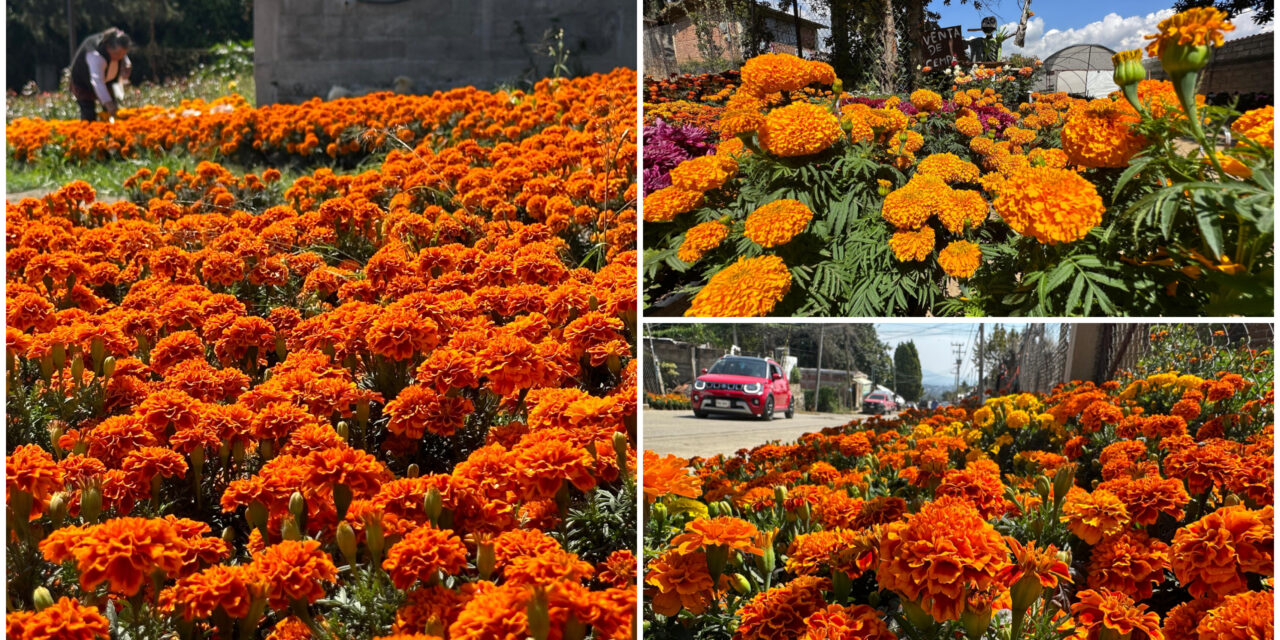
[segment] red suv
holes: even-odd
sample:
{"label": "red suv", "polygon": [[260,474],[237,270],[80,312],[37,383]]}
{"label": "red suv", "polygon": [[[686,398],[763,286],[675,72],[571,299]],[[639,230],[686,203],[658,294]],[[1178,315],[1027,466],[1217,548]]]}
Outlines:
{"label": "red suv", "polygon": [[876,391],[868,394],[864,399],[863,404],[864,412],[871,414],[889,414],[899,410],[894,396],[888,392]]}
{"label": "red suv", "polygon": [[776,408],[783,407],[785,416],[791,419],[794,415],[794,408],[789,385],[783,374],[781,366],[772,359],[738,356],[726,356],[717,361],[710,369],[703,369],[700,376],[695,380],[691,394],[691,401],[695,416],[702,418],[712,413],[750,416],[766,420],[772,420]]}

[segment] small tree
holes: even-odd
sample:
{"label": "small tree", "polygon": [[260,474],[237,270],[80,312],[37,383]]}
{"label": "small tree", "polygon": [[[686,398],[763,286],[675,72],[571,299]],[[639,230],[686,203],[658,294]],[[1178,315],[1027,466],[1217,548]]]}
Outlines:
{"label": "small tree", "polygon": [[917,402],[923,394],[922,375],[922,370],[917,349],[913,341],[907,341],[898,345],[895,351],[894,360],[894,374],[896,382],[896,392],[909,402]]}

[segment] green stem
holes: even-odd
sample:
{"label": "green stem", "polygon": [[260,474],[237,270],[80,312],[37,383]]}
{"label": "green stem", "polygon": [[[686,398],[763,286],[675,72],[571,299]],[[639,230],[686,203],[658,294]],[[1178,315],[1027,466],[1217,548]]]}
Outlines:
{"label": "green stem", "polygon": [[1195,98],[1198,73],[1194,72],[1189,72],[1178,75],[1174,75],[1172,79],[1179,100],[1189,120],[1191,132],[1208,157],[1218,175],[1221,180],[1227,175],[1223,170],[1217,158],[1216,152],[1207,139],[1200,122]]}

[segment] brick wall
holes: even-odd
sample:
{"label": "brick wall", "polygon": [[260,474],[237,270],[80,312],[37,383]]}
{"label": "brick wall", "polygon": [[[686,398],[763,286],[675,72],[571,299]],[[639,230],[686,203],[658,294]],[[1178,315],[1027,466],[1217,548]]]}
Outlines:
{"label": "brick wall", "polygon": [[[1216,49],[1212,60],[1202,75],[1199,92],[1206,94],[1223,93],[1233,94],[1274,93],[1274,33],[1268,32],[1226,42],[1223,47]],[[1148,59],[1143,63],[1152,79],[1168,79],[1158,60]]]}
{"label": "brick wall", "polygon": [[[696,27],[687,15],[669,24],[645,24],[645,75],[660,77],[679,72],[679,65],[689,62],[704,60],[705,56],[700,48]],[[775,53],[796,54],[794,30],[794,22],[774,20],[769,25],[775,36],[775,40],[768,49]],[[720,27],[713,27],[711,33],[712,41],[722,52],[723,57],[730,60],[737,60],[742,56],[738,43],[744,25],[736,24],[729,29],[733,36],[727,38]],[[806,59],[812,57],[816,51],[818,38],[817,29],[807,24],[802,24],[801,35]]]}
{"label": "brick wall", "polygon": [[620,0],[531,0],[516,3],[497,0],[418,0],[389,4],[349,0],[254,0],[255,77],[258,103],[299,102],[315,96],[326,96],[332,86],[390,89],[397,75],[411,78],[415,94],[470,85],[487,88],[526,76],[546,76],[552,62],[531,52],[549,27],[563,27],[566,47],[573,53],[570,63],[586,73],[636,66],[636,5]]}

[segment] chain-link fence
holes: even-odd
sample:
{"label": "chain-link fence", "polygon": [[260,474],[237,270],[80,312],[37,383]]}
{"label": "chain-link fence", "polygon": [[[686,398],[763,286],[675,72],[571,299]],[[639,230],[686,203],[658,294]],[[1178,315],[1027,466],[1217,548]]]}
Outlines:
{"label": "chain-link fence", "polygon": [[[1239,358],[1241,349],[1259,352],[1274,348],[1274,327],[1268,324],[1250,323],[1189,323],[1183,324],[1110,323],[1106,324],[1029,324],[1022,334],[1016,357],[1004,370],[993,372],[995,393],[1022,392],[1048,392],[1058,384],[1074,380],[1103,382],[1133,371],[1144,361],[1176,351],[1189,349],[1188,344],[1193,343],[1204,347],[1201,353],[1176,354],[1186,357],[1185,366],[1204,365],[1206,359],[1221,357]],[[1178,345],[1166,345],[1171,330],[1182,337]],[[1178,363],[1174,357],[1169,362],[1169,367]]]}

